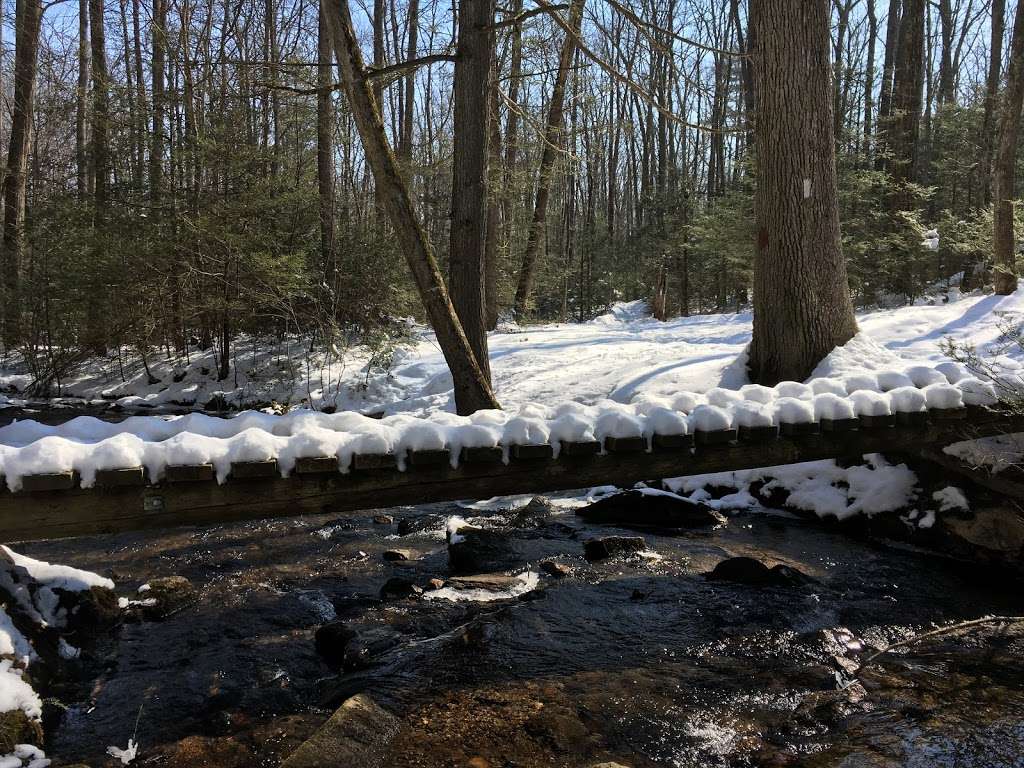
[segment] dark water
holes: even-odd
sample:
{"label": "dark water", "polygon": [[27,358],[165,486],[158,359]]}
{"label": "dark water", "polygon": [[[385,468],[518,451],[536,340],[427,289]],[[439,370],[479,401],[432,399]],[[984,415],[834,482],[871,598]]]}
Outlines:
{"label": "dark water", "polygon": [[[124,746],[136,725],[140,765],[272,766],[305,738],[348,696],[363,691],[402,717],[403,727],[383,766],[590,766],[610,759],[628,766],[1024,766],[1024,625],[986,627],[939,638],[882,657],[859,674],[859,683],[841,691],[863,646],[892,642],[932,626],[992,614],[1023,614],[1020,585],[992,573],[922,553],[872,543],[781,515],[739,514],[718,530],[680,535],[642,534],[663,560],[635,557],[588,564],[582,557],[582,539],[618,530],[590,527],[566,511],[516,534],[525,570],[550,557],[573,568],[564,580],[541,575],[538,590],[518,599],[477,603],[416,599],[380,602],[378,590],[389,577],[402,574],[420,582],[448,573],[441,527],[398,539],[393,525],[375,525],[371,513],[337,520],[327,517],[22,545],[23,552],[112,575],[123,595],[157,575],[185,575],[200,589],[199,602],[162,622],[125,624],[83,680],[62,727],[51,736],[50,757],[100,765],[107,745]],[[343,675],[332,673],[314,651],[315,628],[336,617],[362,628],[393,628],[401,639],[369,669]],[[794,566],[818,581],[799,588],[763,588],[708,581],[701,575],[726,556],[746,555]],[[451,505],[388,511],[397,518],[434,513],[477,514]],[[421,559],[406,563],[383,563],[381,551],[397,546],[413,549]]]}

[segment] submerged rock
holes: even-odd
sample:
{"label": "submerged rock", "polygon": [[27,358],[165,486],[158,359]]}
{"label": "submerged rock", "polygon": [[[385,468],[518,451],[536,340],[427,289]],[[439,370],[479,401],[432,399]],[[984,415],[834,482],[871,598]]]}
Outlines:
{"label": "submerged rock", "polygon": [[394,562],[408,561],[414,559],[414,555],[411,550],[405,549],[392,549],[383,552],[382,556],[385,561]]}
{"label": "submerged rock", "polygon": [[545,573],[555,578],[561,578],[570,575],[571,571],[570,567],[562,563],[551,561],[544,561],[540,563],[540,569]]}
{"label": "submerged rock", "polygon": [[522,579],[518,576],[512,576],[496,573],[465,576],[457,576],[449,579],[445,586],[458,590],[480,589],[497,592],[510,590],[523,584]]}
{"label": "submerged rock", "polygon": [[591,523],[670,528],[689,528],[713,526],[724,523],[726,518],[706,505],[698,502],[693,502],[673,494],[634,489],[606,496],[589,505],[576,510],[576,514]]}
{"label": "submerged rock", "polygon": [[[148,584],[148,588],[139,594],[148,603],[141,608],[144,619],[156,621],[164,619],[188,606],[197,599],[197,592],[189,580],[180,576],[169,576],[151,580]],[[149,603],[150,599],[156,602]]]}
{"label": "submerged rock", "polygon": [[418,586],[408,579],[400,577],[391,577],[381,588],[380,593],[380,597],[385,599],[394,598],[405,598],[420,594],[424,591]]}
{"label": "submerged rock", "polygon": [[584,543],[584,556],[591,561],[605,559],[619,555],[636,553],[646,550],[645,540],[641,537],[610,536],[591,539]]}
{"label": "submerged rock", "polygon": [[431,530],[438,530],[443,528],[445,519],[442,515],[430,514],[403,518],[398,522],[397,529],[398,536],[406,536],[415,533]]}
{"label": "submerged rock", "polygon": [[319,628],[315,634],[315,647],[317,652],[329,667],[349,671],[368,666],[374,658],[398,645],[402,637],[401,633],[389,627],[361,628],[354,628],[342,622],[332,622]]}
{"label": "submerged rock", "polygon": [[726,559],[718,563],[713,570],[705,576],[710,580],[726,581],[754,586],[797,586],[812,582],[812,578],[794,568],[779,563],[771,568],[755,558],[741,556]]}

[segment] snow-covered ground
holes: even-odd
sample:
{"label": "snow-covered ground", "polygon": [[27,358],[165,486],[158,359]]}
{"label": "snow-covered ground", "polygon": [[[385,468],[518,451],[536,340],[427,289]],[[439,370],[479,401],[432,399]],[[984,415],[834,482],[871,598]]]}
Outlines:
{"label": "snow-covered ground", "polygon": [[[588,404],[607,399],[628,404],[640,393],[670,395],[683,391],[705,392],[713,387],[736,388],[746,383],[743,354],[752,330],[749,313],[693,316],[660,322],[651,318],[643,301],[616,305],[609,313],[583,324],[552,324],[507,328],[489,336],[493,384],[503,408],[514,411],[526,403],[554,404],[570,400]],[[220,393],[230,402],[332,405],[342,410],[420,415],[440,410],[454,411],[451,378],[432,333],[420,330],[412,344],[396,351],[389,371],[366,371],[367,352],[356,347],[327,361],[320,354],[308,356],[306,345],[298,342],[271,344],[265,340],[244,339],[237,346],[236,366],[228,380],[218,383],[213,352],[193,353],[189,364],[151,359],[150,369],[159,382],[151,385],[140,362],[124,363],[127,381],[122,383],[118,362],[93,360],[62,383],[62,396],[118,402],[125,406],[178,404],[202,406]],[[826,362],[815,375],[847,375],[862,369],[903,369],[915,363],[935,364],[945,360],[939,345],[946,338],[987,349],[998,342],[1000,323],[1024,313],[1024,290],[1011,296],[953,295],[953,300],[863,313],[858,318],[863,338]],[[0,369],[0,390],[13,400],[31,382],[28,374]],[[1007,353],[1012,361],[1024,359],[1019,349]]]}

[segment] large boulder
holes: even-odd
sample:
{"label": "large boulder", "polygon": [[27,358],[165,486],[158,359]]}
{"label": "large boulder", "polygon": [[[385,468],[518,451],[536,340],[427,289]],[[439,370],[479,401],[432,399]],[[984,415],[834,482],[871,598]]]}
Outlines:
{"label": "large boulder", "polygon": [[449,567],[453,573],[467,574],[500,571],[520,566],[526,561],[519,549],[510,531],[496,528],[480,528],[469,526],[464,526],[449,534],[448,551]]}
{"label": "large boulder", "polygon": [[674,494],[646,489],[633,489],[609,495],[576,510],[576,514],[589,522],[601,524],[613,524],[628,527],[636,526],[680,529],[708,527],[724,523],[726,518],[703,503],[691,501]]}

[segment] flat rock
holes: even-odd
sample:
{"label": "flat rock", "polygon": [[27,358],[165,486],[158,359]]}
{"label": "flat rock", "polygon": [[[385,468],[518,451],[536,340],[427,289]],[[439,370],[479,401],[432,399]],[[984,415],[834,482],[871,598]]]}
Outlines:
{"label": "flat rock", "polygon": [[447,586],[458,590],[481,589],[492,591],[506,591],[523,583],[517,576],[511,576],[503,574],[480,574],[467,576],[456,576],[448,579]]}
{"label": "flat rock", "polygon": [[722,560],[706,576],[709,580],[726,581],[754,586],[798,586],[814,581],[811,577],[794,568],[779,563],[771,568],[755,558],[741,556]]}
{"label": "flat rock", "polygon": [[390,525],[394,523],[394,519],[389,515],[378,515],[373,518],[373,523],[377,525]]}
{"label": "flat rock", "polygon": [[645,492],[638,489],[633,489],[606,496],[589,505],[576,510],[577,515],[592,523],[667,528],[697,528],[718,525],[725,522],[725,517],[706,505],[698,502],[693,502],[671,494]]}
{"label": "flat rock", "polygon": [[605,559],[619,555],[636,553],[646,550],[645,540],[641,537],[610,536],[590,539],[584,542],[584,555],[590,561]]}
{"label": "flat rock", "polygon": [[394,562],[406,561],[415,559],[414,554],[411,550],[405,549],[390,549],[383,552],[382,556],[385,561]]}
{"label": "flat rock", "polygon": [[1010,506],[998,506],[977,509],[968,517],[945,514],[939,516],[941,527],[956,542],[976,555],[1017,560],[1024,554],[1024,517]]}
{"label": "flat rock", "polygon": [[282,768],[335,768],[340,765],[349,768],[378,768],[382,766],[387,747],[397,734],[400,724],[399,719],[379,706],[368,695],[360,694],[349,699],[304,743],[282,763]]}

